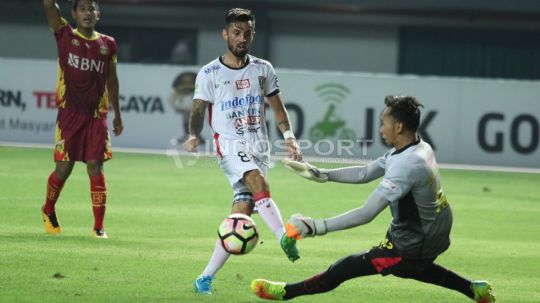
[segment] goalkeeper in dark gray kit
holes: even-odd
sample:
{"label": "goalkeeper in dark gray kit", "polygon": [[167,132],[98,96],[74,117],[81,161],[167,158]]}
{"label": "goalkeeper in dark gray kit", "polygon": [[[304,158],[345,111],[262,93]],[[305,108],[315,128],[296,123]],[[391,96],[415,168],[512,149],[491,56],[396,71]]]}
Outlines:
{"label": "goalkeeper in dark gray kit", "polygon": [[334,169],[321,169],[304,162],[285,160],[285,166],[304,178],[318,182],[330,181],[343,183],[362,184],[383,177],[379,184],[363,206],[334,217],[326,219],[315,219],[297,214],[291,216],[286,227],[288,236],[297,239],[314,236],[367,224],[389,205],[392,219],[384,241],[367,251],[342,258],[332,265],[325,271],[305,280],[296,283],[274,282],[262,279],[253,280],[251,284],[252,291],[261,298],[273,300],[287,300],[300,296],[327,292],[334,289],[346,280],[358,277],[379,274],[385,276],[391,274],[398,277],[418,280],[458,291],[475,301],[484,303],[495,302],[495,297],[490,284],[486,281],[471,281],[435,263],[433,261],[449,247],[452,222],[452,211],[442,188],[433,149],[418,136],[421,103],[411,96],[386,96],[385,101],[386,107],[381,116],[380,132],[384,140],[393,147],[381,157],[365,166],[356,166]]}

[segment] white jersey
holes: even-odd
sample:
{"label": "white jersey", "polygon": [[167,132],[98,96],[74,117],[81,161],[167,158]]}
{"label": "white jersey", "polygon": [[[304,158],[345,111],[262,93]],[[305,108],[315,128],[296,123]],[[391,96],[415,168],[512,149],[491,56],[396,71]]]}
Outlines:
{"label": "white jersey", "polygon": [[269,97],[279,93],[279,89],[277,76],[270,62],[248,55],[248,62],[244,67],[235,69],[225,65],[220,57],[201,68],[196,79],[194,98],[209,102],[209,123],[212,130],[217,154],[221,156],[228,151],[224,143],[228,142],[239,141],[247,143],[253,155],[264,162],[269,156],[270,147],[268,140],[265,111],[265,97]]}

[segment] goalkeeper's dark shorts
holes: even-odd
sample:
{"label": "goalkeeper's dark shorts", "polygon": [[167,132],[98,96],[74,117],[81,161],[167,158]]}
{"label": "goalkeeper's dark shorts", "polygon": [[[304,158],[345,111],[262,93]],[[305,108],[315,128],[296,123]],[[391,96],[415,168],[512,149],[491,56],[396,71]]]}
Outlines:
{"label": "goalkeeper's dark shorts", "polygon": [[366,253],[367,258],[374,267],[377,272],[384,276],[391,274],[399,277],[408,278],[416,275],[422,272],[434,262],[435,258],[421,259],[412,259],[401,256],[393,244],[386,238],[380,245],[374,247]]}

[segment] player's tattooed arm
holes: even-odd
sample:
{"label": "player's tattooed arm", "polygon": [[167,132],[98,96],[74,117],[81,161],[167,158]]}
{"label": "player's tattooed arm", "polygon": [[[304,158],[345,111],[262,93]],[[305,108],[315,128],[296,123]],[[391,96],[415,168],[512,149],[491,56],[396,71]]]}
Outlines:
{"label": "player's tattooed arm", "polygon": [[287,130],[291,130],[290,122],[287,120],[277,121],[278,128],[282,131],[282,133]]}
{"label": "player's tattooed arm", "polygon": [[55,0],[44,0],[43,5],[44,3],[44,8],[48,23],[53,32],[57,32],[61,25],[61,16],[59,7]]}
{"label": "player's tattooed arm", "polygon": [[189,125],[189,131],[191,136],[199,137],[200,134],[203,128],[204,122],[204,118],[206,109],[208,102],[200,99],[195,99],[193,102],[193,106],[190,114]]}
{"label": "player's tattooed arm", "polygon": [[283,133],[289,130],[292,130],[291,127],[290,119],[283,102],[280,94],[278,94],[268,98],[269,104],[274,114],[277,125],[281,132]]}
{"label": "player's tattooed arm", "polygon": [[189,136],[183,145],[186,150],[190,152],[197,152],[197,147],[200,143],[200,134],[203,128],[204,120],[205,113],[208,102],[203,100],[198,99],[194,99],[189,121]]}
{"label": "player's tattooed arm", "polygon": [[298,161],[302,161],[302,154],[294,136],[291,125],[289,116],[281,97],[281,94],[277,94],[267,98],[274,115],[275,119],[278,127],[284,136],[285,140],[285,145],[287,149],[288,155],[292,160]]}

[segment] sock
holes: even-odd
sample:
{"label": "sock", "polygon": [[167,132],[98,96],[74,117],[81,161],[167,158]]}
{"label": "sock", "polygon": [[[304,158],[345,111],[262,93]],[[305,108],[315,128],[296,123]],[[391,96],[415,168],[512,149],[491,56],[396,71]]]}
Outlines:
{"label": "sock", "polygon": [[94,216],[94,230],[103,228],[103,223],[106,207],[106,196],[107,198],[105,178],[102,173],[95,176],[90,176],[90,190],[93,210]]}
{"label": "sock", "polygon": [[471,281],[466,279],[451,271],[437,264],[434,263],[429,267],[422,273],[412,277],[417,280],[437,285],[458,291],[470,298],[475,298],[472,290],[470,287]]}
{"label": "sock", "polygon": [[329,291],[338,286],[333,287],[329,287],[327,282],[327,278],[323,272],[309,278],[303,281],[295,283],[287,283],[285,287],[286,294],[282,297],[286,300],[294,298],[298,296],[315,294]]}
{"label": "sock", "polygon": [[359,277],[373,275],[377,274],[377,271],[370,261],[365,252],[357,254],[350,255],[339,260],[330,266],[326,271],[300,282],[294,283],[287,283],[285,287],[286,295],[285,293],[284,299],[288,300],[298,296],[328,292],[334,289],[345,281]]}
{"label": "sock", "polygon": [[262,191],[253,195],[253,200],[258,212],[261,217],[277,238],[280,241],[282,237],[285,233],[285,229],[279,209],[274,201],[270,198],[270,192],[266,191]]}
{"label": "sock", "polygon": [[218,239],[217,239],[212,256],[202,274],[203,275],[205,275],[214,276],[220,268],[224,265],[228,258],[229,258],[230,254],[225,251],[221,244],[220,240]]}
{"label": "sock", "polygon": [[50,214],[55,212],[55,205],[65,182],[65,180],[60,180],[57,176],[55,171],[53,171],[48,178],[46,198],[43,210],[46,214]]}

